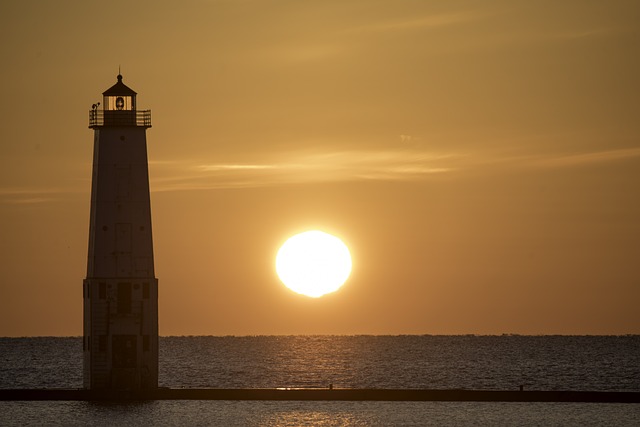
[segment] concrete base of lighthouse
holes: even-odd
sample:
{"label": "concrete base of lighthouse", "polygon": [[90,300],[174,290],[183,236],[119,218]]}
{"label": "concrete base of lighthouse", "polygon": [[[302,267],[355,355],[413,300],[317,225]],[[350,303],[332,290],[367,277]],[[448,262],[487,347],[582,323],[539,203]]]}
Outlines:
{"label": "concrete base of lighthouse", "polygon": [[158,363],[157,280],[152,278],[119,278],[117,279],[85,279],[84,284],[85,323],[84,352],[84,388],[95,389],[138,390],[156,388],[158,383]]}

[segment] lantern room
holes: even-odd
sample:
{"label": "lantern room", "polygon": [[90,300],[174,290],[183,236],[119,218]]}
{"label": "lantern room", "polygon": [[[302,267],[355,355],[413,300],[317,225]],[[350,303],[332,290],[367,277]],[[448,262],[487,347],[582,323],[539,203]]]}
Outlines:
{"label": "lantern room", "polygon": [[127,86],[122,81],[122,75],[117,75],[117,83],[103,93],[103,109],[106,111],[132,111],[136,110],[136,92]]}
{"label": "lantern room", "polygon": [[136,105],[136,92],[124,84],[122,75],[118,74],[117,79],[117,83],[112,86],[103,93],[103,98],[102,109],[99,109],[100,103],[94,104],[89,112],[89,127],[94,129],[105,126],[113,127],[130,126],[135,126],[147,128],[151,127],[151,112],[148,110],[137,110]]}

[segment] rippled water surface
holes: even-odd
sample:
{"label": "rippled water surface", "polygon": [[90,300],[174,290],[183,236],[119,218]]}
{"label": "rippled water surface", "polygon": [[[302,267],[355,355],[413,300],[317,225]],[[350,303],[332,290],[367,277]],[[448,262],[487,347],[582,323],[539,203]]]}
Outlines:
{"label": "rippled water surface", "polygon": [[[160,339],[160,385],[170,387],[258,388],[263,387],[325,387],[332,383],[335,387],[412,388],[518,389],[519,385],[538,390],[561,390],[640,391],[640,336],[287,336],[257,337],[164,337]],[[158,401],[133,404],[99,404],[87,402],[0,402],[0,425],[185,425],[274,426],[314,425],[323,426],[518,425],[640,425],[640,404],[419,402],[262,402]],[[82,386],[81,338],[0,338],[0,388],[78,388]]]}
{"label": "rippled water surface", "polygon": [[[627,390],[640,391],[640,336],[406,336],[307,336],[197,337],[164,337],[160,339],[160,385],[170,387],[258,388],[265,387],[325,387],[332,383],[335,387],[372,388],[426,388],[517,389],[519,385],[538,390]],[[62,387],[73,388],[82,386],[81,338],[0,338],[0,388]]]}
{"label": "rippled water surface", "polygon": [[90,426],[135,426],[139,425],[172,426],[192,425],[289,427],[302,426],[438,426],[448,425],[481,426],[515,425],[522,426],[637,426],[640,419],[640,405],[630,404],[520,403],[428,402],[261,402],[239,401],[157,401],[131,404],[76,402],[0,402],[0,424],[8,426],[39,425]]}

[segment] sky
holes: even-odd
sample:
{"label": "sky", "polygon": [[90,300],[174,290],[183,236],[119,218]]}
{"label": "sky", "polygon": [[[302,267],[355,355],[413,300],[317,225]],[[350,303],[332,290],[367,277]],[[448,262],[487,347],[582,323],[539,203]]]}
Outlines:
{"label": "sky", "polygon": [[[640,334],[640,36],[639,1],[511,1],[311,0],[61,1],[5,0],[0,3],[0,273],[0,336],[77,336],[82,334],[82,281],[86,276],[93,139],[87,111],[115,81],[120,67],[124,82],[138,93],[138,108],[151,109],[153,126],[147,133],[156,275],[159,280],[160,335],[417,334]],[[351,277],[338,292],[313,300],[284,288],[275,272],[275,254],[289,236],[315,228],[342,238],[354,258]]]}

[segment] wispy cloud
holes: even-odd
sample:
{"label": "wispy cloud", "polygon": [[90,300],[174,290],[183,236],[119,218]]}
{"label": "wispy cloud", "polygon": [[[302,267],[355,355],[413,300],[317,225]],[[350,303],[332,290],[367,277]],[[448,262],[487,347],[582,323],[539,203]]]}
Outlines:
{"label": "wispy cloud", "polygon": [[27,188],[13,188],[0,188],[0,203],[5,204],[19,205],[22,204],[38,204],[51,202],[57,200],[57,195],[68,192],[69,191],[55,188],[49,189]]}
{"label": "wispy cloud", "polygon": [[309,38],[292,39],[270,49],[262,50],[259,54],[272,56],[281,61],[304,62],[311,62],[326,61],[341,55],[348,55],[353,49],[357,49],[360,44],[352,39],[366,39],[387,33],[394,33],[406,31],[426,30],[456,25],[483,18],[479,13],[459,12],[458,13],[432,14],[420,17],[409,17],[402,19],[382,19],[377,21],[359,24],[353,23],[344,28],[327,31],[319,40],[316,34]]}
{"label": "wispy cloud", "polygon": [[475,20],[480,18],[479,14],[464,12],[462,13],[434,14],[421,17],[398,20],[391,20],[384,22],[372,23],[359,26],[355,26],[344,31],[344,33],[369,33],[393,31],[434,28],[448,26],[458,24]]}
{"label": "wispy cloud", "polygon": [[305,152],[280,155],[278,162],[238,162],[204,163],[196,161],[187,161],[172,165],[170,169],[158,170],[152,184],[153,191],[172,191],[238,188],[255,188],[293,184],[366,181],[420,181],[454,173],[458,174],[522,170],[529,169],[583,167],[593,164],[640,157],[640,147],[575,154],[539,153],[515,153],[511,151],[490,150],[443,153],[429,152],[420,149],[361,151]]}
{"label": "wispy cloud", "polygon": [[246,170],[253,170],[272,169],[276,166],[272,165],[260,164],[213,164],[211,165],[200,165],[199,168],[204,171],[221,171]]}
{"label": "wispy cloud", "polygon": [[589,165],[599,163],[610,162],[627,159],[640,157],[640,148],[627,148],[625,149],[620,149],[583,153],[565,155],[549,156],[545,158],[535,158],[531,159],[531,165],[539,167],[572,167]]}
{"label": "wispy cloud", "polygon": [[198,189],[261,187],[287,184],[325,182],[376,180],[411,180],[424,179],[428,176],[452,171],[453,167],[447,162],[454,156],[448,155],[440,155],[410,151],[345,151],[290,154],[285,160],[271,163],[211,163],[185,162],[181,170],[174,169],[173,174],[159,173],[152,186],[157,191],[193,190]]}
{"label": "wispy cloud", "polygon": [[606,28],[592,28],[594,29],[573,30],[575,31],[560,32],[552,35],[552,37],[563,39],[575,39],[592,38],[601,36],[605,36],[613,34],[617,32],[621,32],[621,30],[618,30]]}

